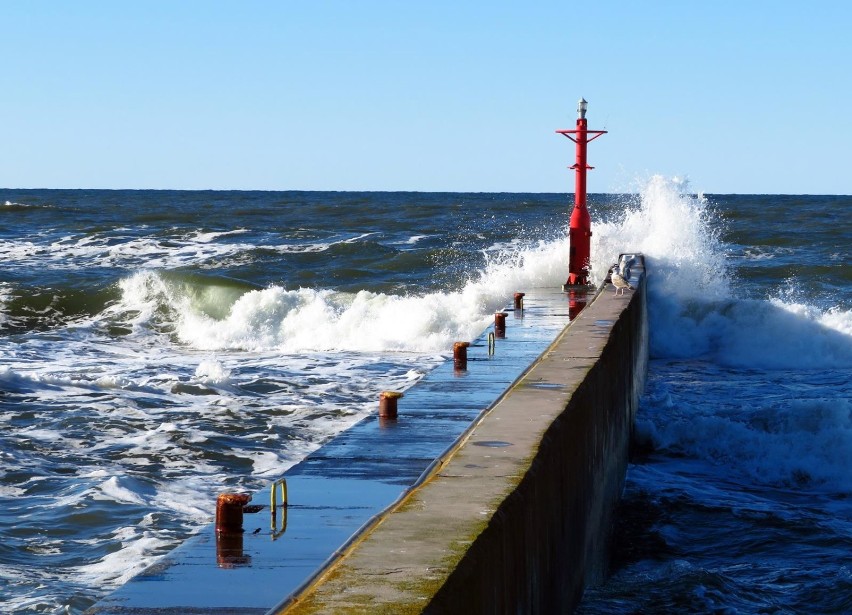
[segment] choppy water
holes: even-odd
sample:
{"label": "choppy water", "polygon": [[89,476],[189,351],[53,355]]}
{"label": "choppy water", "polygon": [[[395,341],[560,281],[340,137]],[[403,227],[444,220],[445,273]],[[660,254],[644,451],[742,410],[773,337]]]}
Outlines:
{"label": "choppy water", "polygon": [[[570,199],[567,195],[382,193],[99,191],[0,191],[0,611],[20,613],[79,612],[212,520],[215,495],[226,488],[257,490],[327,439],[371,412],[380,389],[405,389],[448,356],[453,340],[474,338],[517,289],[565,282],[567,257],[566,229]],[[852,579],[847,563],[852,534],[849,473],[852,456],[852,307],[849,197],[691,196],[673,182],[653,177],[639,196],[592,196],[594,278],[601,280],[618,251],[644,251],[648,258],[652,346],[651,380],[639,415],[637,456],[630,469],[612,582],[586,594],[585,613],[676,611],[802,612],[852,610]]]}
{"label": "choppy water", "polygon": [[646,230],[645,250],[653,255],[649,285],[652,359],[647,390],[638,416],[635,462],[630,466],[613,558],[613,577],[603,586],[587,592],[580,613],[852,613],[852,295],[852,219],[849,215],[852,197],[708,196],[702,216],[702,201],[682,197],[662,180],[649,183],[634,228]]}

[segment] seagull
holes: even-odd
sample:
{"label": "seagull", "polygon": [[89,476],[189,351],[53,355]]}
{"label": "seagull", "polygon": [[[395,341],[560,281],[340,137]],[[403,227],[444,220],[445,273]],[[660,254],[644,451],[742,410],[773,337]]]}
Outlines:
{"label": "seagull", "polygon": [[634,287],[623,277],[619,273],[617,267],[613,267],[611,271],[611,281],[615,289],[615,294],[618,294],[620,290],[622,295],[626,289],[633,290]]}

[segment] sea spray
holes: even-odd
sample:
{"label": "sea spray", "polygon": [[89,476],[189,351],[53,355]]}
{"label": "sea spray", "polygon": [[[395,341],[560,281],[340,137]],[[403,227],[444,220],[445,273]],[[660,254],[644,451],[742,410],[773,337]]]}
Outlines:
{"label": "sea spray", "polygon": [[602,280],[619,252],[644,252],[649,270],[653,274],[649,279],[649,289],[663,288],[665,293],[688,297],[723,297],[729,294],[730,278],[720,237],[724,223],[704,196],[690,194],[688,183],[669,179],[658,175],[652,177],[638,194],[628,198],[622,197],[622,210],[611,220],[595,225],[593,240],[593,272]]}
{"label": "sea spray", "polygon": [[600,226],[595,254],[632,250],[644,252],[648,261],[652,356],[663,358],[710,358],[724,365],[773,369],[836,367],[852,365],[852,312],[835,307],[822,309],[780,298],[770,300],[749,298],[740,290],[728,259],[728,249],[720,238],[727,224],[706,196],[689,194],[687,183],[656,176],[651,178],[634,203],[626,205],[620,219]]}

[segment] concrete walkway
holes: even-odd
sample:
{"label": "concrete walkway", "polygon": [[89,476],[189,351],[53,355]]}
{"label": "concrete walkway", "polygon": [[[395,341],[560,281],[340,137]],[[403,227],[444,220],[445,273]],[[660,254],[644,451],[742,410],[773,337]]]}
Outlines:
{"label": "concrete walkway", "polygon": [[[623,488],[630,434],[647,363],[647,322],[644,299],[644,261],[638,256],[630,278],[636,289],[617,296],[609,284],[492,410],[465,437],[458,448],[423,486],[413,492],[366,534],[316,584],[296,600],[285,599],[277,609],[288,614],[325,613],[570,613],[578,604],[585,584],[605,575],[608,536],[614,508]],[[558,299],[548,303],[547,313],[560,311]],[[524,321],[538,322],[532,313]]]}

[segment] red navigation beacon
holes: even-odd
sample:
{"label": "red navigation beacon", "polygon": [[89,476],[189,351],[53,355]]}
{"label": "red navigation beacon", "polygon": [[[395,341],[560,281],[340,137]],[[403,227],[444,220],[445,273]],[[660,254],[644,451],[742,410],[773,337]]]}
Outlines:
{"label": "red navigation beacon", "polygon": [[586,170],[595,168],[587,165],[587,144],[608,131],[596,130],[588,130],[585,116],[588,104],[582,97],[578,103],[578,116],[576,128],[572,130],[556,130],[576,143],[576,163],[569,168],[575,169],[575,204],[570,218],[569,235],[570,248],[569,261],[569,275],[565,288],[589,285],[590,257],[591,219],[586,204]]}

